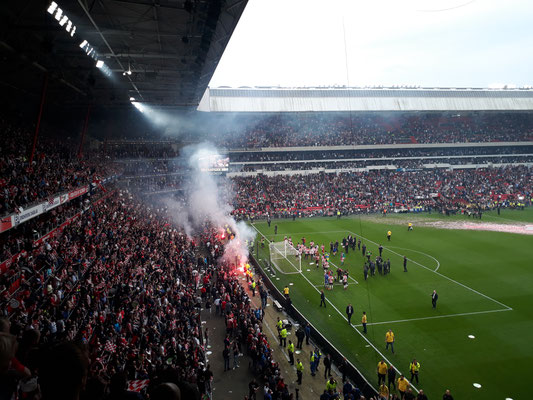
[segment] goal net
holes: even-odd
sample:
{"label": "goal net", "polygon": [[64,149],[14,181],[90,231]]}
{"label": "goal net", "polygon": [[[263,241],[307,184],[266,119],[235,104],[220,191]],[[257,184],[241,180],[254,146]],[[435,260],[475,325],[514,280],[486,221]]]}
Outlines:
{"label": "goal net", "polygon": [[270,261],[281,273],[288,274],[301,272],[301,257],[298,250],[291,245],[288,241],[284,241],[280,242],[273,242],[269,244],[270,256]]}

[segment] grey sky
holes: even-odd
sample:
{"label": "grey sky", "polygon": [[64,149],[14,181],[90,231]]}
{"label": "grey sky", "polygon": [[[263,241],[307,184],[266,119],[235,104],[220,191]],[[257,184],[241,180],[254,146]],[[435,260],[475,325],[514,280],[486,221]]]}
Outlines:
{"label": "grey sky", "polygon": [[353,86],[376,85],[409,85],[455,87],[484,87],[507,84],[519,86],[533,85],[533,0],[286,0],[250,0],[211,81],[210,86],[292,86],[349,85]]}

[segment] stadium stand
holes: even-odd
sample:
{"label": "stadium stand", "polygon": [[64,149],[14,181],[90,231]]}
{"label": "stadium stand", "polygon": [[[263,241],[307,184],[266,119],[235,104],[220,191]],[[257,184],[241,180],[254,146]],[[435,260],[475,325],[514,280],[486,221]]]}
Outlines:
{"label": "stadium stand", "polygon": [[[217,315],[224,320],[231,352],[246,353],[250,360],[251,370],[260,381],[266,382],[273,398],[290,398],[295,395],[283,382],[283,375],[260,323],[264,313],[253,307],[248,293],[231,265],[218,259],[225,245],[210,226],[194,240],[172,225],[168,210],[159,204],[147,207],[136,195],[182,191],[190,177],[188,169],[177,157],[181,151],[177,142],[119,141],[105,144],[85,159],[78,159],[52,139],[43,141],[32,170],[25,158],[29,149],[15,150],[29,141],[28,131],[3,122],[4,143],[2,209],[6,215],[41,200],[49,202],[59,194],[87,186],[87,190],[65,202],[51,203],[32,219],[20,220],[0,237],[2,268],[0,294],[5,327],[20,344],[10,372],[0,374],[7,392],[27,395],[36,389],[28,383],[38,375],[44,397],[54,396],[55,378],[43,371],[43,366],[56,365],[47,361],[53,354],[86,354],[87,385],[80,398],[116,398],[127,389],[144,398],[157,392],[161,383],[172,382],[193,396],[210,395],[212,378],[200,316],[207,303],[221,304]],[[462,146],[441,145],[458,137],[446,133],[470,126],[462,119],[455,125],[426,136],[434,147],[412,142],[388,147],[374,146],[378,141],[363,139],[372,148],[338,148],[329,145],[309,151],[296,147],[281,149],[276,147],[228,152],[234,193],[233,214],[236,219],[324,215],[395,211],[434,211],[469,214],[497,206],[514,207],[530,204],[532,188],[532,146],[524,141],[530,134],[520,121],[514,124],[525,131],[498,136],[509,143],[497,148],[482,140]],[[318,125],[320,144],[332,144],[329,127],[347,123],[343,121]],[[299,140],[264,143],[300,146]],[[425,126],[421,121],[404,120],[411,127]],[[289,129],[267,122],[268,129]],[[119,174],[117,183],[104,178]],[[226,142],[230,148],[245,142]],[[468,143],[466,133],[459,138]]]}
{"label": "stadium stand", "polygon": [[529,203],[528,195],[532,192],[532,173],[530,168],[522,166],[479,169],[473,171],[467,170],[433,170],[409,172],[387,171],[374,171],[355,173],[342,173],[272,176],[261,175],[249,177],[237,177],[233,179],[236,196],[234,207],[236,215],[252,215],[256,218],[265,218],[269,214],[275,217],[288,217],[296,213],[305,216],[330,215],[339,210],[345,215],[360,212],[403,211],[427,211],[431,209],[454,213],[471,208],[491,209],[501,202],[506,204],[520,202]]}
{"label": "stadium stand", "polygon": [[[217,143],[222,147],[239,148],[331,146],[421,143],[459,143],[531,141],[533,137],[533,119],[529,113],[424,113],[420,114],[406,113],[333,113],[293,113],[269,115],[265,114],[256,114],[252,116],[237,117],[228,128],[209,133],[209,139]],[[238,125],[238,131],[231,128]]]}
{"label": "stadium stand", "polygon": [[77,147],[67,141],[44,136],[38,143],[32,165],[28,164],[32,143],[32,135],[28,127],[1,119],[0,124],[0,216],[20,211],[40,200],[45,200],[56,195],[100,181],[116,173],[109,164],[103,164],[94,159],[79,159],[72,150]]}
{"label": "stadium stand", "polygon": [[[279,386],[280,374],[278,365],[272,360],[268,341],[259,327],[258,313],[250,307],[248,296],[229,264],[215,264],[225,245],[217,239],[216,231],[206,230],[200,239],[201,247],[207,249],[205,260],[197,257],[198,245],[175,229],[169,229],[168,217],[163,210],[147,212],[144,204],[135,200],[126,192],[113,191],[102,196],[101,201],[93,201],[80,216],[55,234],[37,241],[9,266],[9,271],[1,275],[1,300],[3,312],[2,329],[15,335],[19,340],[18,350],[9,370],[0,372],[4,394],[34,395],[37,387],[25,383],[38,376],[43,396],[49,398],[72,389],[61,379],[45,372],[47,368],[75,368],[74,360],[65,360],[61,367],[49,359],[64,351],[70,354],[80,351],[88,358],[83,370],[87,377],[87,385],[81,397],[95,399],[95,393],[104,393],[105,384],[110,387],[109,399],[115,398],[127,388],[145,398],[146,393],[155,393],[161,382],[174,382],[188,398],[197,398],[210,392],[212,375],[206,365],[206,348],[200,322],[200,308],[218,298],[224,306],[216,311],[225,319],[231,341],[246,347],[255,373],[270,377],[271,387],[276,395],[287,391],[286,386]],[[22,238],[3,247],[4,255],[19,250],[26,244]],[[65,217],[74,211],[57,208],[55,212]],[[20,371],[14,372],[16,358]],[[13,237],[20,232],[12,230]],[[202,286],[201,297],[197,289]]]}

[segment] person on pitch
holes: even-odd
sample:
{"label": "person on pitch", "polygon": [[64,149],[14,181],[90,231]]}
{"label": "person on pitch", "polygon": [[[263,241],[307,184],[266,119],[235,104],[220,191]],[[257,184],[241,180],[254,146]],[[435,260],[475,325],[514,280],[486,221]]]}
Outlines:
{"label": "person on pitch", "polygon": [[324,291],[322,290],[321,289],[320,297],[321,301],[320,302],[320,306],[321,308],[323,304],[324,308],[326,308],[326,304]]}
{"label": "person on pitch", "polygon": [[419,384],[419,377],[420,363],[415,359],[413,359],[409,366],[409,369],[411,373],[411,376],[410,381],[413,382],[416,380],[416,383]]}
{"label": "person on pitch", "polygon": [[432,304],[433,308],[436,308],[438,298],[438,294],[437,294],[436,290],[434,290],[431,296],[432,300]]}
{"label": "person on pitch", "polygon": [[354,309],[351,303],[346,307],[346,311],[348,322],[348,324],[351,325],[351,318],[354,312]]}
{"label": "person on pitch", "polygon": [[393,355],[394,353],[394,343],[395,339],[394,334],[390,328],[386,334],[386,351],[389,347],[390,345]]}

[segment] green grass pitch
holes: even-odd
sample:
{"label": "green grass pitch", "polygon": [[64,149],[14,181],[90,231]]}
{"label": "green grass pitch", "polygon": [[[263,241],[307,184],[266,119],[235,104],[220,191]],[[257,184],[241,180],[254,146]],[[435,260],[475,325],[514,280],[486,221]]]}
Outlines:
{"label": "green grass pitch", "polygon": [[[378,243],[384,246],[383,257],[391,260],[391,275],[363,278],[363,258],[360,251],[349,251],[344,265],[350,272],[349,288],[345,291],[339,284],[331,291],[325,291],[328,302],[327,309],[319,308],[319,290],[323,288],[323,269],[302,264],[302,273],[285,274],[278,271],[272,281],[281,289],[289,283],[293,303],[334,345],[362,371],[370,382],[377,386],[376,365],[383,356],[409,378],[408,363],[415,357],[421,364],[419,389],[423,389],[430,399],[439,399],[448,387],[456,399],[529,399],[531,389],[527,377],[533,358],[533,236],[494,232],[441,229],[417,226],[417,217],[406,215],[391,215],[384,217],[369,217],[318,218],[291,220],[275,220],[269,229],[266,222],[255,223],[254,227],[270,241],[281,241],[287,234],[296,244],[303,237],[325,246],[328,252],[330,241],[340,240],[352,232],[376,256]],[[522,211],[503,210],[502,214],[488,213],[483,216],[484,221],[502,223],[533,220],[533,209]],[[385,350],[385,333],[390,328],[396,334],[395,354]],[[466,218],[461,216],[444,217],[424,214],[426,220],[460,221]],[[351,328],[345,318],[345,307],[351,302],[355,309]],[[360,325],[362,310],[368,314],[368,333],[364,336]],[[439,294],[437,309],[432,308],[430,296],[434,288]],[[263,250],[259,247],[258,259],[268,259],[268,241]],[[402,255],[408,256],[408,272],[403,272]],[[330,258],[333,264],[340,267],[340,253]],[[407,232],[407,221],[414,221],[414,231]],[[393,239],[387,243],[386,232],[391,229]],[[274,227],[277,223],[279,233],[274,236]],[[482,388],[474,388],[473,383],[479,383]]]}

